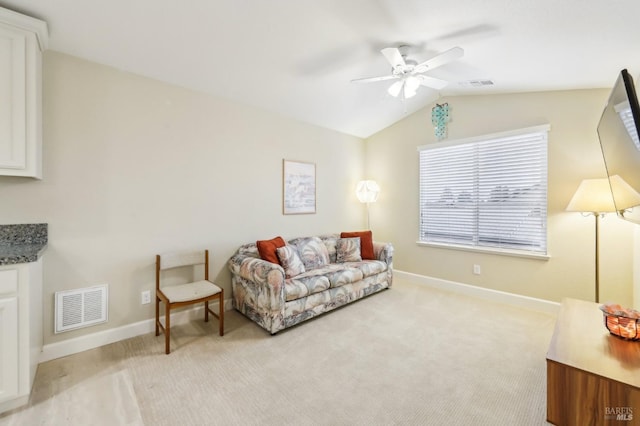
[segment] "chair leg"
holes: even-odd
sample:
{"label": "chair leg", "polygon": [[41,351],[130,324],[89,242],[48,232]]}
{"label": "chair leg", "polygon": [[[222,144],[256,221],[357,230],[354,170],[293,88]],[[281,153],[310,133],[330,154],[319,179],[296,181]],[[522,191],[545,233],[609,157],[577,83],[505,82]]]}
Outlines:
{"label": "chair leg", "polygon": [[170,304],[166,302],[165,325],[165,353],[168,354],[170,353]]}
{"label": "chair leg", "polygon": [[204,302],[205,304],[205,322],[208,322],[209,320],[209,302],[208,300]]}
{"label": "chair leg", "polygon": [[156,294],[155,303],[155,316],[156,320],[155,327],[155,335],[158,336],[159,336],[159,309],[160,299]]}
{"label": "chair leg", "polygon": [[224,290],[221,290],[219,302],[219,335],[222,336],[224,335]]}

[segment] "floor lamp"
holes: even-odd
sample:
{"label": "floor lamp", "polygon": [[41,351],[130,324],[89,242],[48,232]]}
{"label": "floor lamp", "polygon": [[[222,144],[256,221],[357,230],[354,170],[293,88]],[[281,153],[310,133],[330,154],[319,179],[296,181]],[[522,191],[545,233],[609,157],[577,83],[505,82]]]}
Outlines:
{"label": "floor lamp", "polygon": [[595,302],[599,304],[599,219],[606,213],[616,212],[616,208],[612,197],[610,184],[606,177],[601,179],[586,179],[582,181],[572,198],[566,209],[567,211],[578,212],[589,215],[595,216]]}
{"label": "floor lamp", "polygon": [[371,229],[370,227],[369,204],[377,201],[378,195],[380,191],[380,187],[375,181],[371,180],[364,180],[357,183],[356,193],[358,200],[362,203],[366,203],[367,211],[367,229]]}

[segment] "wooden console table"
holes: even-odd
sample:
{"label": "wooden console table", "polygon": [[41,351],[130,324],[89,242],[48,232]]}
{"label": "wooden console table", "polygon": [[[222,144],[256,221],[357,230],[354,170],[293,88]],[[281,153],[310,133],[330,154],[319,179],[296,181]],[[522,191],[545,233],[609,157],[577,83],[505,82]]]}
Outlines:
{"label": "wooden console table", "polygon": [[547,421],[559,426],[572,425],[640,425],[640,342],[623,340],[611,335],[604,326],[602,313],[598,304],[572,299],[564,299],[557,320],[555,329],[547,355]]}

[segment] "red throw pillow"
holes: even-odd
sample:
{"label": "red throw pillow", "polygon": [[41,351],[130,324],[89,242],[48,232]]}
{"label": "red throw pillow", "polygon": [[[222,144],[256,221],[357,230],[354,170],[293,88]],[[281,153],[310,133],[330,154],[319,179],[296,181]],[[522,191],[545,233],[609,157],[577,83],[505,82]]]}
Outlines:
{"label": "red throw pillow", "polygon": [[373,245],[372,231],[370,229],[369,231],[349,232],[341,232],[341,238],[347,238],[360,237],[361,245],[361,256],[363,260],[376,260],[374,252]]}
{"label": "red throw pillow", "polygon": [[261,258],[272,263],[281,264],[277,256],[276,248],[285,247],[285,241],[279,236],[269,240],[260,240],[256,242],[257,248]]}

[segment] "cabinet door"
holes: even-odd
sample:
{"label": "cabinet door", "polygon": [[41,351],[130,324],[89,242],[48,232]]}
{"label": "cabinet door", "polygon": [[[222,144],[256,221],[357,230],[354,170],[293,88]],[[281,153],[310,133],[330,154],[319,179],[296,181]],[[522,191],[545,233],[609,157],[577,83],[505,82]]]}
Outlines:
{"label": "cabinet door", "polygon": [[26,36],[22,32],[0,27],[0,169],[24,169],[27,165],[26,103]]}
{"label": "cabinet door", "polygon": [[0,402],[13,398],[18,395],[18,302],[16,297],[0,298]]}

